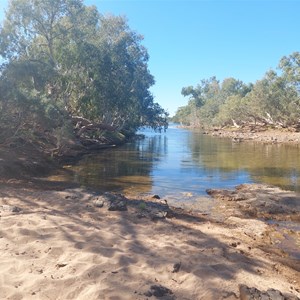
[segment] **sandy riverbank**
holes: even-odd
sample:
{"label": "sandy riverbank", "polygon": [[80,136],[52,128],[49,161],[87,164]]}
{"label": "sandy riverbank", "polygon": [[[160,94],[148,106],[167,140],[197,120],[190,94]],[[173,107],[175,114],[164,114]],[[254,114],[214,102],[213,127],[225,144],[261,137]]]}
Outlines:
{"label": "sandy riverbank", "polygon": [[235,142],[249,141],[266,143],[279,144],[287,144],[300,145],[300,132],[297,132],[286,129],[266,129],[259,127],[253,127],[252,129],[247,127],[248,128],[233,128],[217,129],[210,131],[205,132],[214,136],[220,137],[231,138]]}
{"label": "sandy riverbank", "polygon": [[[247,287],[269,292],[267,299],[285,294],[287,298],[282,297],[277,299],[297,299],[300,295],[299,265],[294,257],[289,257],[279,246],[278,240],[282,242],[282,236],[277,236],[273,226],[252,216],[246,216],[237,205],[232,207],[236,201],[219,197],[215,213],[211,215],[177,209],[169,209],[165,212],[166,204],[162,199],[149,198],[127,199],[127,211],[109,211],[106,203],[93,193],[80,189],[60,189],[34,188],[11,181],[1,186],[0,195],[0,262],[0,299],[192,299],[257,299],[252,295],[258,295],[258,291]],[[295,238],[299,238],[299,233],[295,232]]]}

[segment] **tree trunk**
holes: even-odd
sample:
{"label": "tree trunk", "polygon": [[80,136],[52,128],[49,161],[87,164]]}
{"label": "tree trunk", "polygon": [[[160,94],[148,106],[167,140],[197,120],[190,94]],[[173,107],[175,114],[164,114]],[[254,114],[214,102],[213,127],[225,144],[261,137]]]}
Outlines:
{"label": "tree trunk", "polygon": [[98,130],[109,131],[113,132],[116,131],[116,127],[112,126],[108,124],[98,123],[93,123],[89,120],[85,118],[77,116],[72,116],[72,121],[75,126],[76,129],[79,129],[77,133],[78,138],[79,137],[85,132],[89,130]]}
{"label": "tree trunk", "polygon": [[232,120],[234,127],[239,128],[241,127],[236,123],[234,119],[232,119]]}

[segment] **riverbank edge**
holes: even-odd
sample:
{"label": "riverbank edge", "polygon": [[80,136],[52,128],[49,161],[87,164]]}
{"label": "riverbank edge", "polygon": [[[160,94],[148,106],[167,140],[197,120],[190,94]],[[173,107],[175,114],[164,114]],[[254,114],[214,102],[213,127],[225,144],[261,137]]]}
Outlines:
{"label": "riverbank edge", "polygon": [[236,127],[217,128],[213,128],[207,129],[191,126],[178,126],[178,128],[183,128],[193,130],[198,130],[205,134],[217,137],[230,139],[234,142],[239,143],[239,142],[248,141],[269,144],[286,144],[290,145],[299,146],[300,144],[300,132],[295,131],[293,128],[281,129],[271,128],[267,128],[259,126],[252,126],[236,128]]}
{"label": "riverbank edge", "polygon": [[[69,164],[73,164],[79,161],[83,156],[95,154],[101,151],[108,150],[117,147],[119,147],[133,140],[144,138],[143,134],[137,134],[124,138],[115,137],[108,143],[97,144],[97,147],[87,147],[80,144],[74,140],[69,140],[66,144],[64,151],[58,155],[51,155],[49,149],[45,150],[38,145],[30,143],[17,143],[4,147],[0,148],[0,182],[4,182],[11,179],[15,179],[27,181],[32,181],[42,176],[50,175],[63,168],[64,165]],[[63,172],[68,172],[65,168]]]}

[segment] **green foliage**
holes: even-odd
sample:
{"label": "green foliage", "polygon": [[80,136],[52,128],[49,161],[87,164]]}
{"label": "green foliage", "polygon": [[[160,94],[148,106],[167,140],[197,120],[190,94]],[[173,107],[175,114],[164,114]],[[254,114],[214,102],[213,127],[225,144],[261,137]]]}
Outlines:
{"label": "green foliage", "polygon": [[287,57],[285,56],[280,60],[279,67],[283,72],[283,77],[294,86],[296,87],[298,92],[300,92],[300,52],[295,52],[293,53]]}
{"label": "green foliage", "polygon": [[138,206],[140,210],[145,211],[147,208],[147,206],[145,202],[141,202],[141,204],[140,202]]}
{"label": "green foliage", "polygon": [[280,76],[273,70],[266,73],[262,79],[253,84],[246,85],[242,81],[231,78],[225,78],[221,84],[213,77],[208,80],[203,80],[195,88],[190,86],[182,89],[182,94],[189,97],[189,101],[187,106],[179,108],[173,120],[189,125],[210,126],[215,125],[224,126],[232,124],[236,125],[240,125],[252,123],[259,123],[264,125],[279,126],[285,127],[299,123],[300,117],[300,53],[296,52],[289,56],[281,58],[279,66]]}
{"label": "green foliage", "polygon": [[172,117],[172,121],[176,123],[181,123],[188,126],[192,123],[190,118],[191,114],[191,108],[188,104],[187,106],[179,107],[177,111],[175,116]]}
{"label": "green foliage", "polygon": [[247,106],[243,98],[239,95],[232,95],[227,97],[225,102],[220,108],[218,115],[216,119],[217,124],[222,125],[231,125],[233,120],[238,120],[243,116],[245,115],[245,111]]}
{"label": "green foliage", "polygon": [[[21,127],[25,133],[36,130],[52,132],[59,144],[73,132],[70,120],[73,115],[88,119],[92,122],[108,125],[118,131],[133,132],[139,127],[147,125],[159,130],[167,126],[167,113],[154,101],[149,89],[155,82],[147,67],[149,57],[147,51],[142,45],[142,36],[130,29],[125,18],[100,15],[96,8],[84,6],[81,0],[11,0],[3,25],[0,29],[0,53],[3,62],[0,75],[0,126],[3,130],[0,139],[4,141],[15,132],[21,133]],[[9,123],[17,117],[16,127],[10,128]]]}

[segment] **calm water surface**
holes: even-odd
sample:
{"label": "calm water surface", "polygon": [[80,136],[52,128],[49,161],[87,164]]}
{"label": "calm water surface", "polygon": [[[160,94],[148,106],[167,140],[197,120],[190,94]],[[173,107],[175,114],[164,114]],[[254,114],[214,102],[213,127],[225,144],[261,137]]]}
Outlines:
{"label": "calm water surface", "polygon": [[300,191],[299,175],[300,171],[300,151],[299,147],[284,145],[265,145],[252,142],[234,143],[229,139],[223,139],[202,134],[201,132],[176,128],[171,126],[166,133],[159,134],[149,130],[144,130],[145,139],[132,142],[121,147],[101,151],[97,154],[86,156],[74,166],[66,166],[74,171],[71,180],[100,191],[116,191],[126,193],[146,193],[155,194],[179,201],[191,200],[197,197],[206,195],[206,188],[231,188],[242,183],[262,183],[273,184],[289,190]]}

